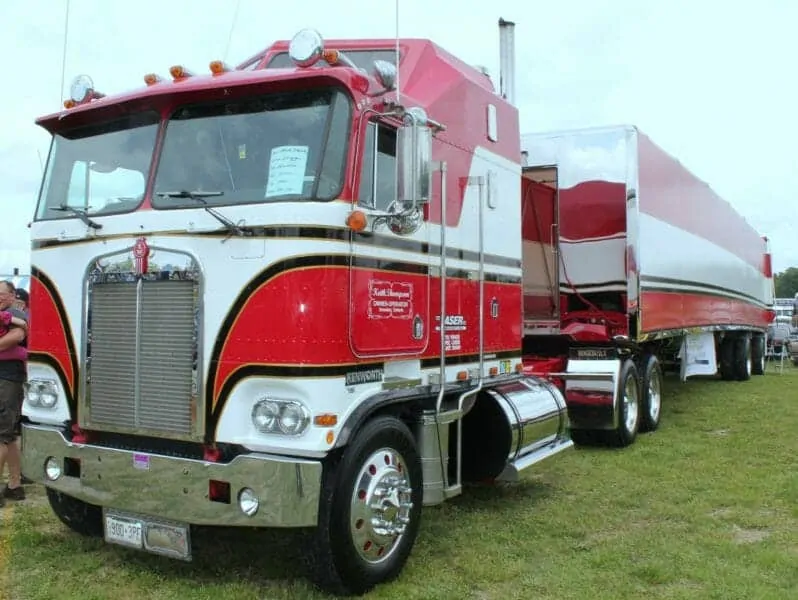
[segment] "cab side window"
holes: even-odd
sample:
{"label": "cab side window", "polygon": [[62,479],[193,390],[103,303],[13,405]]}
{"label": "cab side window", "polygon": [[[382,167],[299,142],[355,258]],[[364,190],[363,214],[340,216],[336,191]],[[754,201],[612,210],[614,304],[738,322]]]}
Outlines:
{"label": "cab side window", "polygon": [[364,207],[385,211],[396,198],[396,130],[385,125],[375,122],[370,122],[367,127],[361,170],[361,179],[359,191],[358,203]]}

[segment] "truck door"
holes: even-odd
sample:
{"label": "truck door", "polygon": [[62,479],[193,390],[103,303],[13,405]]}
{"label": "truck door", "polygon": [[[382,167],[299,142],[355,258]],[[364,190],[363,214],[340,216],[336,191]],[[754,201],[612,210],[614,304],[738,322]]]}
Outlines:
{"label": "truck door", "polygon": [[559,243],[557,193],[556,187],[557,177],[556,168],[532,168],[524,169],[522,181],[522,220],[524,321],[526,334],[547,333],[559,327],[560,316],[559,295]]}
{"label": "truck door", "polygon": [[[430,293],[429,228],[422,218],[419,228],[412,233],[402,234],[393,232],[384,219],[378,219],[374,229],[370,226],[363,232],[351,232],[350,287],[350,343],[354,353],[362,357],[418,355],[426,349],[430,332],[429,307]],[[386,211],[396,196],[396,129],[375,120],[368,122],[363,146],[359,153],[362,157],[357,205],[363,210]]]}

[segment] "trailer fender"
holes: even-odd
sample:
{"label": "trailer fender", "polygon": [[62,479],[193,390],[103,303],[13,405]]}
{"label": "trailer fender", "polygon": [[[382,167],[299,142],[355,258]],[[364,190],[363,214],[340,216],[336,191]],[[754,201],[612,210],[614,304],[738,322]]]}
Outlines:
{"label": "trailer fender", "polygon": [[569,359],[566,373],[550,374],[565,380],[564,392],[571,428],[575,430],[612,430],[618,426],[618,383],[622,362],[620,358],[600,359]]}

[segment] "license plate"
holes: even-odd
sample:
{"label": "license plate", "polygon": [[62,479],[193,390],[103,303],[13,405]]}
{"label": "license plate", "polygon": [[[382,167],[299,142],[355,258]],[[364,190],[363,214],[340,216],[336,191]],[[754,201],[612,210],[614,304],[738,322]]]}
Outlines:
{"label": "license plate", "polygon": [[105,533],[106,541],[131,547],[138,548],[143,548],[143,525],[141,521],[106,514],[105,521]]}
{"label": "license plate", "polygon": [[143,516],[117,513],[112,511],[106,511],[104,518],[105,539],[107,542],[189,561],[191,560],[190,530],[188,525],[164,521]]}

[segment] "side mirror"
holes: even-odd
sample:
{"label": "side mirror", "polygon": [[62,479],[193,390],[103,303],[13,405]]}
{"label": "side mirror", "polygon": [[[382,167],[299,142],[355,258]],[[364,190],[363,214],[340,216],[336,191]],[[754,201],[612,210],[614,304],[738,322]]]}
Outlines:
{"label": "side mirror", "polygon": [[431,198],[432,184],[432,130],[429,126],[425,112],[418,108],[408,109],[403,123],[397,132],[397,167],[398,171],[397,202],[407,210],[429,203]]}

